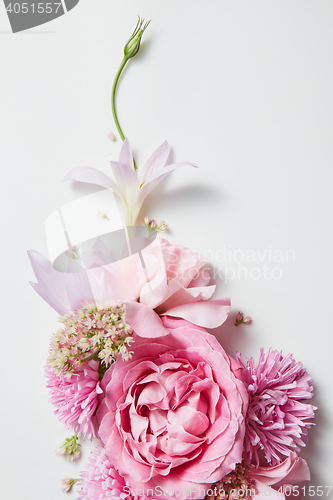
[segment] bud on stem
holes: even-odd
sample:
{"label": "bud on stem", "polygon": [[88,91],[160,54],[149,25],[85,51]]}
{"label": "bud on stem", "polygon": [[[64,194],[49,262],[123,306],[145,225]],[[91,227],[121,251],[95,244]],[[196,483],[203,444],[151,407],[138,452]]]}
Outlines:
{"label": "bud on stem", "polygon": [[[129,59],[135,56],[138,52],[140,48],[140,44],[142,36],[144,32],[148,26],[150,22],[150,20],[144,24],[144,19],[139,17],[137,24],[130,38],[126,44],[124,48],[124,56],[122,61],[115,76],[114,81],[112,86],[111,97],[111,105],[113,117],[118,131],[123,142],[125,137],[120,126],[117,116],[115,105],[115,96],[117,84],[120,76],[125,66]],[[134,160],[134,165],[135,171],[138,169]]]}

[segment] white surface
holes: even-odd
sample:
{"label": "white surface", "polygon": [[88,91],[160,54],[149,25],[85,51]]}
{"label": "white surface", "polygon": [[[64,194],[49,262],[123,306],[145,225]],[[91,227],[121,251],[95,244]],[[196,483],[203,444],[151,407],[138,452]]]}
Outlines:
{"label": "white surface", "polygon": [[[2,378],[1,499],[61,500],[59,482],[64,475],[74,476],[85,466],[89,445],[80,464],[69,464],[52,454],[65,435],[48,402],[43,376],[43,366],[51,332],[57,327],[57,315],[31,288],[27,282],[34,279],[25,251],[31,247],[47,254],[44,225],[47,216],[65,203],[97,190],[59,182],[72,166],[92,166],[108,172],[108,160],[115,159],[121,142],[111,143],[105,136],[111,130],[115,132],[109,105],[111,82],[121,59],[123,46],[135,26],[137,14],[154,19],[145,35],[140,54],[126,69],[119,87],[118,110],[121,123],[139,160],[167,138],[173,149],[173,161],[192,160],[201,166],[197,171],[187,166],[170,175],[155,191],[143,207],[142,216],[163,217],[170,226],[168,239],[212,256],[218,287],[215,297],[231,296],[233,308],[231,318],[218,334],[223,345],[232,355],[237,348],[246,355],[258,356],[260,346],[292,351],[313,376],[318,410],[316,428],[310,430],[308,447],[302,453],[310,465],[313,485],[333,485],[332,310],[332,173],[333,3],[328,0],[228,0],[140,0],[83,0],[69,13],[52,22],[24,33],[12,35],[4,9],[0,5],[1,92],[0,103],[2,238],[2,319],[1,338]],[[233,328],[233,317],[239,309],[255,319],[250,327]]]}

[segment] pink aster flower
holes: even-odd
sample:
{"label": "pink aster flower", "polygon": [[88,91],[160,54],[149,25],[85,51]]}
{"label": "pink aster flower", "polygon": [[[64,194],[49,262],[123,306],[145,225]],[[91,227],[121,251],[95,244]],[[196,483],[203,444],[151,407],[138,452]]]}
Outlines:
{"label": "pink aster flower", "polygon": [[266,356],[263,349],[261,349],[259,360],[256,368],[253,358],[249,359],[246,366],[242,361],[239,352],[236,357],[243,367],[244,382],[247,387],[250,398],[247,420],[244,448],[244,458],[246,463],[250,463],[254,457],[258,466],[259,462],[258,451],[262,451],[268,463],[275,465],[281,463],[281,456],[289,456],[292,450],[299,450],[299,446],[305,446],[304,441],[307,437],[307,429],[314,424],[310,421],[314,416],[315,407],[303,401],[311,398],[313,389],[310,376],[300,363],[296,362],[290,353],[283,358],[282,353],[271,348]]}
{"label": "pink aster flower", "polygon": [[128,139],[125,139],[120,150],[119,160],[110,162],[114,180],[107,175],[100,171],[90,167],[75,167],[64,177],[63,182],[71,180],[88,183],[96,184],[113,190],[116,195],[122,200],[125,217],[125,223],[128,225],[134,225],[144,200],[151,190],[172,171],[184,165],[198,166],[189,162],[184,162],[168,165],[166,165],[170,152],[170,148],[167,142],[164,142],[151,154],[137,173],[134,168],[133,156]]}
{"label": "pink aster flower", "polygon": [[129,489],[125,480],[110,464],[105,448],[99,443],[96,448],[91,452],[88,464],[88,470],[80,473],[82,479],[78,493],[79,495],[78,500],[104,500],[108,499],[117,500],[132,500],[133,497],[129,495]]}
{"label": "pink aster flower", "polygon": [[60,421],[64,422],[67,428],[73,429],[75,433],[80,433],[82,437],[87,437],[90,439],[96,435],[96,418],[95,414],[98,402],[98,395],[103,392],[99,384],[99,372],[98,374],[99,361],[89,360],[77,368],[69,378],[65,375],[57,375],[49,365],[46,365],[45,370],[46,376],[48,380],[47,385],[50,391],[51,396],[50,401],[56,407],[55,411]]}

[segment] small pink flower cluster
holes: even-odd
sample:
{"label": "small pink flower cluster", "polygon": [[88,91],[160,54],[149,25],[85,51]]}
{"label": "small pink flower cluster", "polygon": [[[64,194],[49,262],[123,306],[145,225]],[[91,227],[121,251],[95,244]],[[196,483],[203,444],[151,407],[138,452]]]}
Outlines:
{"label": "small pink flower cluster", "polygon": [[61,484],[61,490],[64,494],[65,493],[69,492],[74,484],[78,481],[80,481],[80,479],[76,479],[68,477],[66,477],[62,479]]}
{"label": "small pink flower cluster", "polygon": [[245,316],[244,318],[244,313],[240,312],[238,312],[235,319],[235,326],[239,326],[241,324],[251,324],[252,322],[252,318],[249,316]]}
{"label": "small pink flower cluster", "polygon": [[148,228],[149,232],[149,237],[151,237],[154,232],[161,232],[166,230],[167,229],[167,225],[166,225],[164,220],[160,220],[158,223],[155,219],[150,219],[149,217],[145,217],[144,219],[144,223],[147,228]]}
{"label": "small pink flower cluster", "polygon": [[65,373],[71,375],[82,363],[93,359],[101,361],[106,367],[110,366],[120,352],[125,360],[131,357],[128,347],[132,341],[132,328],[125,322],[123,305],[113,301],[107,301],[102,303],[88,303],[73,313],[60,317],[59,321],[63,324],[63,329],[59,330],[51,339],[50,354],[48,362],[53,370],[59,375]]}

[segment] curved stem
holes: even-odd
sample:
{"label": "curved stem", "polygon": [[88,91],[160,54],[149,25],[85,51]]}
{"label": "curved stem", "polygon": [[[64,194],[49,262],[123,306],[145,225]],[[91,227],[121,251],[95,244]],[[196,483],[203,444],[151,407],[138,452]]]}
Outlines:
{"label": "curved stem", "polygon": [[113,117],[118,131],[123,142],[125,138],[125,137],[120,126],[117,116],[116,112],[115,103],[115,96],[117,84],[120,76],[128,60],[128,58],[124,57],[119,67],[114,79],[112,87],[111,96],[111,105]]}
{"label": "curved stem", "polygon": [[[120,126],[117,116],[115,104],[115,96],[117,84],[120,76],[129,58],[125,56],[122,61],[115,76],[112,87],[111,96],[111,105],[113,117],[118,131],[123,142],[125,138],[125,137]],[[137,166],[134,157],[133,158],[134,170],[137,171]]]}

